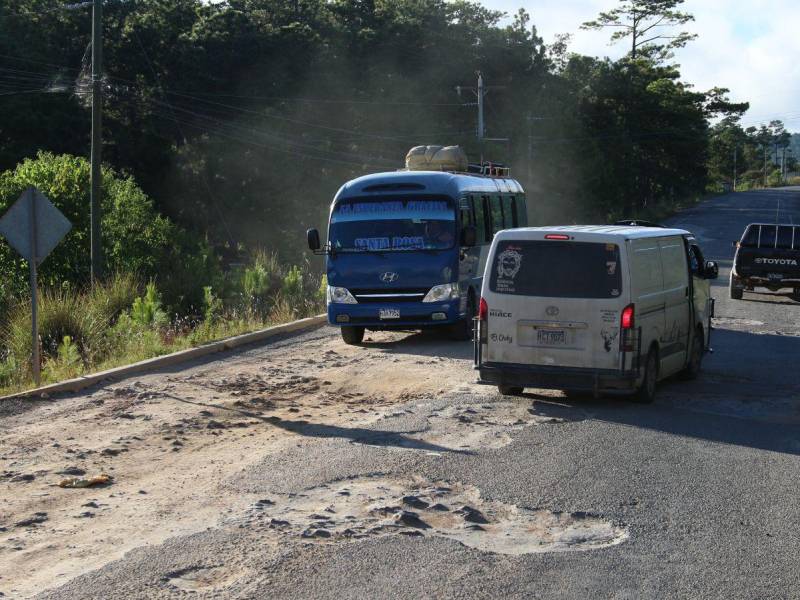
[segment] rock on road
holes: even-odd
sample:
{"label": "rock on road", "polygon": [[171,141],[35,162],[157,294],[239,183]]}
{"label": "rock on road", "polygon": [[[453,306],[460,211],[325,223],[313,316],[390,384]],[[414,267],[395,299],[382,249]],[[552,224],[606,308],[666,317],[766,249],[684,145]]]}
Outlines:
{"label": "rock on road", "polygon": [[[433,334],[371,333],[364,348],[344,346],[330,327],[59,399],[0,405],[0,591],[8,597],[79,598],[223,597],[242,598],[499,598],[796,598],[800,589],[800,378],[796,365],[800,350],[800,304],[780,294],[746,294],[743,301],[728,300],[727,281],[733,248],[746,223],[756,221],[800,222],[800,187],[719,196],[669,220],[698,234],[708,259],[720,262],[713,348],[697,381],[665,381],[653,406],[641,406],[617,399],[566,399],[561,393],[530,390],[521,398],[503,398],[492,388],[475,385],[470,344],[447,342]],[[62,476],[112,474],[109,486],[68,491],[54,486]]]}

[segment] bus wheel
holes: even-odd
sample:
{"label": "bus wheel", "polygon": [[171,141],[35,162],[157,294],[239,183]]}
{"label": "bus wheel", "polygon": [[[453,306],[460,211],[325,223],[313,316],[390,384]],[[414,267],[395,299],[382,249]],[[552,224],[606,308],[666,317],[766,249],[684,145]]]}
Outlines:
{"label": "bus wheel", "polygon": [[468,297],[466,315],[464,319],[450,326],[450,337],[457,341],[471,341],[473,338],[473,319],[476,314],[476,309],[474,297],[471,293]]}
{"label": "bus wheel", "polygon": [[343,326],[341,329],[341,335],[344,342],[349,345],[357,345],[362,343],[364,337],[365,329],[364,327]]}

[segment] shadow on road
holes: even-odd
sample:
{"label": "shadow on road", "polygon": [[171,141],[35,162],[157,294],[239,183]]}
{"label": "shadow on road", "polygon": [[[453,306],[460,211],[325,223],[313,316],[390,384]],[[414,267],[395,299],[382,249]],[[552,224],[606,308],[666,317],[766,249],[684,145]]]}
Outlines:
{"label": "shadow on road", "polygon": [[433,330],[415,332],[405,337],[388,341],[375,342],[371,341],[365,341],[364,346],[370,349],[377,349],[384,353],[395,355],[407,355],[437,357],[471,360],[473,356],[473,342],[455,341],[448,339],[446,333]]}
{"label": "shadow on road", "polygon": [[639,405],[621,398],[603,398],[596,401],[589,396],[571,397],[555,400],[551,397],[526,394],[534,400],[533,414],[567,420],[591,419],[635,427],[656,430],[669,434],[796,455],[800,455],[800,380],[797,376],[796,357],[800,356],[800,337],[758,334],[729,330],[716,330],[714,344],[717,349],[714,355],[707,357],[701,377],[694,381],[669,380],[661,383],[657,400],[654,405]]}
{"label": "shadow on road", "polygon": [[260,421],[305,437],[339,439],[346,439],[359,444],[410,449],[432,452],[472,455],[472,452],[450,448],[429,443],[407,436],[419,432],[415,431],[394,432],[370,429],[359,427],[346,427],[321,423],[315,423],[304,420],[289,420],[274,416],[265,416],[257,412],[208,402],[203,402],[182,398],[173,394],[161,394],[161,396],[184,403],[224,411]]}

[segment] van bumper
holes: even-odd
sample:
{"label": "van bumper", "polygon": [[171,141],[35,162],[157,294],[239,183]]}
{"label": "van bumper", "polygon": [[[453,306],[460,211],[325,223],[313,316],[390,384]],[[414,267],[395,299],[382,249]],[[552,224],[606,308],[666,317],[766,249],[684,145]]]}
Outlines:
{"label": "van bumper", "polygon": [[601,392],[635,392],[639,374],[635,370],[629,371],[525,365],[506,363],[482,363],[479,368],[479,383],[490,385],[501,385],[547,389]]}

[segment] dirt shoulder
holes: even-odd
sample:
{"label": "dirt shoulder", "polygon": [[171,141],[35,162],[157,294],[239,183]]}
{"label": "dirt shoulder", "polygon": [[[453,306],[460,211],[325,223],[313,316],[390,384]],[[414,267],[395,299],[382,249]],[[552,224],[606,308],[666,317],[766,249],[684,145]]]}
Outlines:
{"label": "dirt shoulder", "polygon": [[[397,350],[392,343],[408,334],[372,334],[369,348],[346,346],[328,329],[284,343],[224,356],[174,372],[137,377],[69,397],[3,406],[0,417],[0,590],[11,597],[24,597],[61,584],[120,557],[136,547],[159,544],[170,537],[205,530],[229,515],[240,512],[259,499],[245,495],[233,497],[221,485],[265,456],[315,441],[308,433],[310,425],[328,437],[336,437],[338,429],[369,424],[387,415],[396,405],[442,394],[474,378],[464,357],[426,356],[424,349]],[[79,489],[57,487],[63,479],[88,477],[104,473],[114,478],[109,485]],[[457,353],[467,355],[467,345]]]}

